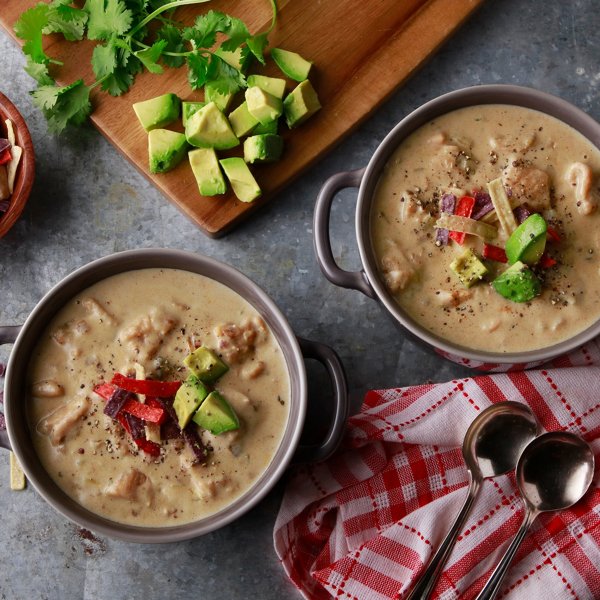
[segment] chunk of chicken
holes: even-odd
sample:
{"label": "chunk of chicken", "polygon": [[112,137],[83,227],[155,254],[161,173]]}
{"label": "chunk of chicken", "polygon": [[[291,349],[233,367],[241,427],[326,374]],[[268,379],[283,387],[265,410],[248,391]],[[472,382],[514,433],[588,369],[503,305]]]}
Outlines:
{"label": "chunk of chicken", "polygon": [[500,151],[504,153],[518,153],[522,154],[533,147],[537,138],[535,131],[528,132],[524,132],[515,137],[506,135],[497,135],[489,139],[489,145],[492,150],[496,151]]}
{"label": "chunk of chicken", "polygon": [[504,170],[502,178],[504,186],[510,190],[511,196],[511,205],[515,206],[526,203],[532,211],[541,212],[551,208],[550,185],[550,178],[547,172],[527,164],[522,161],[514,160],[509,162],[509,166]]}
{"label": "chunk of chicken", "polygon": [[82,355],[83,349],[80,342],[82,337],[89,332],[90,328],[88,322],[83,319],[70,321],[60,326],[55,330],[51,334],[52,339],[61,346],[74,358]]}
{"label": "chunk of chicken", "polygon": [[100,304],[100,302],[93,298],[84,298],[81,304],[85,308],[89,315],[97,319],[101,323],[113,326],[119,323],[117,319]]}
{"label": "chunk of chicken", "polygon": [[218,474],[210,472],[200,466],[192,466],[189,472],[192,487],[196,493],[201,499],[206,500],[214,498],[221,493],[230,494],[236,487],[234,483],[228,476],[223,473]]}
{"label": "chunk of chicken", "polygon": [[66,403],[41,420],[38,426],[38,430],[42,433],[49,436],[52,445],[57,446],[61,444],[69,433],[80,423],[82,418],[88,413],[90,406],[90,399],[82,397]]}
{"label": "chunk of chicken", "polygon": [[455,308],[472,297],[472,292],[468,290],[456,290],[452,291],[444,290],[438,290],[436,293],[436,299],[440,305],[445,308]]}
{"label": "chunk of chicken", "polygon": [[417,188],[413,190],[409,189],[403,191],[400,196],[399,215],[401,221],[406,223],[409,219],[413,218],[420,222],[425,218],[426,212],[422,202],[419,197],[419,192],[422,191]]}
{"label": "chunk of chicken", "polygon": [[143,360],[147,360],[153,358],[158,351],[162,343],[164,337],[170,333],[177,325],[179,319],[163,310],[156,309],[133,324],[125,329],[119,337],[127,342],[133,354]]}
{"label": "chunk of chicken", "polygon": [[31,392],[34,397],[55,398],[64,396],[64,387],[54,380],[50,379],[45,379],[34,383],[31,387]]}
{"label": "chunk of chicken", "polygon": [[252,380],[257,378],[265,372],[266,366],[263,361],[253,361],[242,369],[241,375],[244,379],[248,379]]}
{"label": "chunk of chicken", "polygon": [[263,320],[256,316],[255,318],[246,320],[239,325],[232,323],[221,324],[214,328],[214,333],[218,340],[218,344],[219,352],[231,363],[240,363],[252,356],[255,350],[256,346],[266,340],[268,335],[268,330]]}
{"label": "chunk of chicken", "polygon": [[591,168],[587,164],[579,162],[572,163],[566,173],[567,180],[575,189],[575,199],[578,212],[583,215],[589,215],[594,213],[598,207],[598,198],[592,187],[594,178]]}
{"label": "chunk of chicken", "polygon": [[128,472],[124,473],[115,481],[105,488],[105,493],[110,496],[130,500],[138,500],[150,507],[154,496],[154,492],[151,480],[142,472],[132,467]]}
{"label": "chunk of chicken", "polygon": [[414,277],[415,271],[408,259],[400,249],[396,248],[393,253],[382,257],[381,262],[381,268],[385,285],[392,293],[396,293],[402,291]]}
{"label": "chunk of chicken", "polygon": [[467,140],[449,140],[445,132],[437,132],[428,139],[427,143],[433,147],[434,151],[432,162],[432,166],[433,170],[440,170],[454,178],[467,179],[476,170],[476,162],[467,149],[470,145]]}

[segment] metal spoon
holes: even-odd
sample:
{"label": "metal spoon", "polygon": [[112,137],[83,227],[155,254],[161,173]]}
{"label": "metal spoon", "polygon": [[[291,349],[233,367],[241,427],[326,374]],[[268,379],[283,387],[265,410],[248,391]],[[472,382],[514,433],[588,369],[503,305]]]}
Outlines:
{"label": "metal spoon", "polygon": [[406,600],[427,599],[433,591],[439,577],[478,494],[484,479],[500,475],[515,469],[521,452],[539,433],[539,425],[534,415],[526,405],[514,402],[503,402],[492,405],[480,413],[473,421],[467,431],[463,442],[462,451],[469,475],[469,487],[467,497],[451,528]]}
{"label": "metal spoon", "polygon": [[550,432],[542,435],[533,441],[524,451],[518,463],[516,472],[517,484],[526,507],[525,517],[520,528],[505,554],[476,600],[492,600],[499,590],[504,577],[514,556],[531,525],[540,513],[565,509],[576,503],[586,492],[591,484],[594,472],[594,455],[589,445],[576,435],[566,432]]}

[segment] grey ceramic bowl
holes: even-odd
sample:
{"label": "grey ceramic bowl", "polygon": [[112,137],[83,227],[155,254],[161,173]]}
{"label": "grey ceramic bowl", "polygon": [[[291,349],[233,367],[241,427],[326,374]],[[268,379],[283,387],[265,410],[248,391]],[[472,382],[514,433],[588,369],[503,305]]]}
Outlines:
{"label": "grey ceramic bowl", "polygon": [[[485,85],[458,90],[433,99],[411,113],[393,128],[376,150],[366,167],[358,170],[338,173],[325,182],[317,199],[314,218],[315,248],[318,262],[326,278],[336,285],[357,290],[378,301],[401,328],[439,354],[455,362],[483,370],[502,370],[535,366],[573,350],[600,333],[600,322],[569,339],[558,344],[532,351],[516,353],[488,352],[477,351],[451,343],[425,329],[404,313],[380,279],[370,237],[370,213],[375,188],[383,168],[393,152],[403,140],[418,128],[430,120],[448,112],[468,106],[483,104],[509,104],[534,109],[552,116],[571,126],[600,149],[600,124],[579,109],[558,97],[529,88],[509,85]],[[349,187],[359,188],[355,223],[357,241],[363,269],[357,272],[344,271],[336,264],[331,247],[329,232],[329,223],[333,199],[340,190]]]}
{"label": "grey ceramic bowl", "polygon": [[[75,523],[92,531],[128,541],[146,543],[172,542],[195,537],[223,526],[240,516],[261,500],[274,485],[292,461],[305,462],[323,460],[335,450],[343,433],[348,412],[347,387],[343,366],[333,350],[322,344],[296,338],[286,319],[270,298],[254,283],[232,267],[206,257],[176,250],[147,249],[122,252],[99,259],[73,272],[49,291],[33,310],[22,327],[0,327],[0,343],[14,343],[6,369],[4,407],[8,434],[0,431],[0,445],[13,450],[22,466],[29,481],[50,505]],[[267,469],[249,491],[216,514],[192,523],[174,527],[154,528],[119,524],[88,511],[65,494],[46,473],[34,451],[26,418],[26,369],[33,348],[50,319],[73,296],[93,284],[114,274],[138,269],[155,267],[181,269],[209,277],[229,287],[248,301],[267,322],[282,348],[290,378],[291,397],[289,417],[280,446]],[[332,381],[334,409],[329,431],[320,445],[307,447],[298,444],[304,427],[307,407],[307,379],[304,358],[316,359],[324,365]]]}

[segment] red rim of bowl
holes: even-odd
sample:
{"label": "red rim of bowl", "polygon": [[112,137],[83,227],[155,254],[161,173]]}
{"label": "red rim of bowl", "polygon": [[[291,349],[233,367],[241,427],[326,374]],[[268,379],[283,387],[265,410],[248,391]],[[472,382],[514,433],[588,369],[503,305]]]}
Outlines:
{"label": "red rim of bowl", "polygon": [[19,218],[25,206],[33,184],[35,172],[35,164],[33,143],[27,126],[24,119],[17,108],[5,95],[0,92],[0,114],[3,124],[5,119],[10,119],[14,126],[17,145],[23,148],[23,154],[17,172],[15,183],[8,210],[0,218],[0,239],[8,232]]}

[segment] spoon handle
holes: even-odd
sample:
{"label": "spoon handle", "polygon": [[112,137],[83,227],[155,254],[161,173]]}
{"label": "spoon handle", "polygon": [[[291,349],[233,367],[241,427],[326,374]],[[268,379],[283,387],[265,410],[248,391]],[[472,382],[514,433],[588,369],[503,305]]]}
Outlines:
{"label": "spoon handle", "polygon": [[469,487],[468,494],[462,507],[453,524],[436,552],[431,559],[425,570],[421,575],[415,586],[405,600],[425,600],[430,597],[442,572],[448,558],[453,548],[459,533],[462,529],[467,517],[478,494],[481,483],[480,481],[475,481],[469,470]]}
{"label": "spoon handle", "polygon": [[500,589],[503,580],[515,554],[537,515],[535,511],[529,509],[526,513],[525,517],[521,526],[501,560],[494,570],[490,578],[475,600],[493,600]]}

